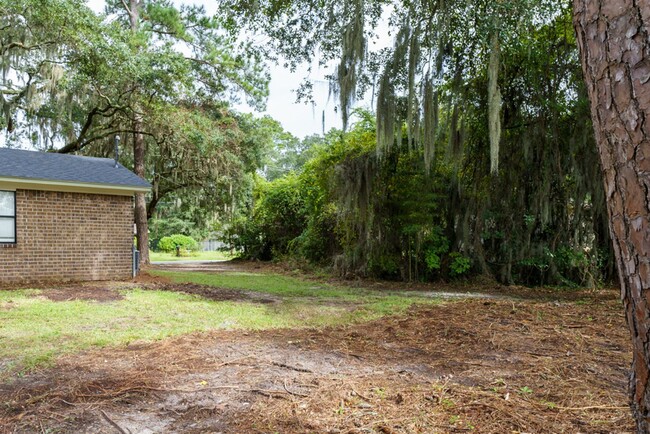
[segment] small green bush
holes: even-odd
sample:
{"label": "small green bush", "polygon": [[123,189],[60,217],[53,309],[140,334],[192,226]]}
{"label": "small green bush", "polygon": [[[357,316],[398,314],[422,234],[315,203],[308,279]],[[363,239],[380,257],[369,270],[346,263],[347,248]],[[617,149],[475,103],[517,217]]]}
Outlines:
{"label": "small green bush", "polygon": [[173,253],[177,252],[177,248],[179,248],[179,251],[195,251],[199,250],[199,245],[197,241],[190,237],[185,235],[177,234],[161,238],[158,244],[158,250],[169,253]]}
{"label": "small green bush", "polygon": [[451,260],[450,267],[450,275],[453,277],[458,277],[470,271],[471,265],[471,259],[457,252],[452,252],[449,256]]}
{"label": "small green bush", "polygon": [[428,236],[426,242],[426,246],[424,254],[425,263],[429,271],[436,271],[440,270],[442,263],[442,256],[448,252],[449,248],[449,240],[444,236],[440,227],[435,227]]}

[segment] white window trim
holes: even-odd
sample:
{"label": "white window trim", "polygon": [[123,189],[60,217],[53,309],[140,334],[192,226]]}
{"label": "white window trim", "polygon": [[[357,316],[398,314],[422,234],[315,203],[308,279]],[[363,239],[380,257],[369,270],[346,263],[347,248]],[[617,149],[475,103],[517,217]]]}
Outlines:
{"label": "white window trim", "polygon": [[13,200],[14,206],[13,215],[0,215],[0,218],[7,219],[12,217],[14,224],[13,226],[14,230],[13,237],[13,241],[4,241],[0,240],[0,244],[5,245],[17,244],[17,211],[16,190],[0,190],[0,192],[5,193],[12,193],[14,196],[14,202]]}

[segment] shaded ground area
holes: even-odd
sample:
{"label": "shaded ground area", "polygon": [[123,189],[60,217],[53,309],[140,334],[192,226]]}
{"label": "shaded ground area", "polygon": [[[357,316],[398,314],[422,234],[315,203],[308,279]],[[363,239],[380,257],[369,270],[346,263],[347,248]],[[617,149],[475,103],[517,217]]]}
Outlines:
{"label": "shaded ground area", "polygon": [[[106,350],[99,350],[61,359],[55,367],[34,372],[1,385],[0,429],[4,432],[86,432],[90,433],[145,432],[303,433],[314,432],[344,433],[519,432],[632,432],[633,426],[626,403],[626,379],[630,350],[621,308],[614,292],[598,293],[587,302],[473,299],[411,309],[405,314],[351,326],[316,329],[290,329],[259,332],[212,332]],[[149,284],[165,288],[186,290],[209,296],[209,290],[199,286],[176,285],[150,280]]]}
{"label": "shaded ground area", "polygon": [[123,299],[123,297],[116,288],[107,285],[85,284],[73,284],[69,285],[46,288],[43,287],[42,296],[50,300],[55,301],[88,300],[103,302]]}
{"label": "shaded ground area", "polygon": [[[409,282],[354,278],[346,279],[327,276],[326,283],[351,288],[361,288],[373,290],[415,292],[425,296],[442,296],[446,298],[470,297],[487,298],[511,298],[529,300],[554,301],[602,301],[618,299],[618,290],[610,288],[600,289],[578,288],[574,289],[541,287],[529,287],[518,285],[505,286],[489,279],[476,279],[468,281],[456,281],[451,283],[439,282],[434,283],[422,282]],[[153,270],[210,273],[238,272],[251,273],[270,273],[288,275],[321,283],[325,280],[322,275],[314,274],[298,269],[294,269],[283,263],[275,263],[241,260],[231,260],[229,261],[194,261],[158,264],[152,267]],[[146,282],[151,280],[156,281],[160,277],[147,275],[146,271],[138,277],[139,281]]]}
{"label": "shaded ground area", "polygon": [[[38,291],[40,296],[53,301],[60,301],[83,300],[90,301],[105,302],[124,299],[123,295],[119,292],[118,287],[113,283],[100,282],[84,283],[74,283],[40,286],[42,285],[25,285],[28,287],[38,286],[42,289]],[[0,286],[0,291],[7,291],[18,290],[23,286],[15,286],[4,287]],[[0,303],[0,309],[10,309],[12,302]]]}
{"label": "shaded ground area", "polygon": [[[125,299],[120,290],[125,289],[138,288],[146,290],[173,291],[196,295],[215,301],[249,301],[263,304],[277,302],[276,298],[255,292],[188,283],[172,283],[161,277],[156,277],[145,274],[132,283],[116,282],[86,283],[79,283],[63,284],[55,286],[50,285],[42,288],[39,294],[49,300],[56,301],[62,301],[83,300],[101,302],[120,300]],[[11,303],[0,304],[0,309],[11,309]],[[0,290],[12,290],[1,288]]]}
{"label": "shaded ground area", "polygon": [[216,287],[204,285],[188,283],[172,283],[164,281],[160,282],[153,282],[134,285],[141,289],[165,291],[176,291],[200,296],[215,301],[249,301],[263,304],[276,302],[278,299],[262,294],[251,291],[247,291]]}
{"label": "shaded ground area", "polygon": [[[286,271],[284,267],[278,265],[256,261],[236,260],[230,260],[226,261],[192,261],[170,262],[163,262],[155,264],[150,268],[154,269],[176,271],[189,271],[212,272],[249,272],[254,271],[279,272]],[[138,278],[146,278],[141,276]]]}

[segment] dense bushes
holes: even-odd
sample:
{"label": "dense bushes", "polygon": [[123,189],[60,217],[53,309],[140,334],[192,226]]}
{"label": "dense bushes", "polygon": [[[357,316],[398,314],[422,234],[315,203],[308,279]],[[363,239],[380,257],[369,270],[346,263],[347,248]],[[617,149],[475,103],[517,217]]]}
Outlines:
{"label": "dense bushes", "polygon": [[[364,114],[350,131],[330,133],[298,173],[269,184],[259,180],[256,197],[237,239],[250,257],[269,258],[288,255],[332,266],[342,275],[365,275],[408,280],[426,280],[457,277],[477,273],[491,276],[503,283],[591,285],[596,281],[613,277],[613,265],[599,160],[591,128],[589,107],[576,54],[570,14],[565,12],[527,36],[522,35],[517,44],[503,47],[499,84],[503,102],[502,135],[499,142],[499,173],[491,173],[486,70],[460,71],[438,78],[435,119],[422,119],[422,113],[412,112],[413,101],[399,99],[390,113]],[[383,136],[396,137],[378,150],[375,117],[399,119]],[[421,123],[433,122],[437,125],[425,139]]]}
{"label": "dense bushes", "polygon": [[185,253],[199,250],[199,243],[191,237],[179,234],[175,234],[173,235],[161,238],[158,243],[158,250],[169,253],[175,253],[181,255]]}
{"label": "dense bushes", "polygon": [[[338,133],[330,135],[326,143],[312,150],[313,158],[309,160],[298,174],[292,173],[270,182],[257,178],[251,211],[232,225],[227,237],[233,247],[242,252],[245,257],[265,260],[289,256],[332,266],[343,275],[356,274],[407,280],[466,275],[470,270],[470,259],[451,249],[450,244],[443,234],[444,214],[435,200],[445,193],[445,175],[426,177],[421,166],[421,158],[415,153],[403,155],[394,154],[381,161],[374,152],[374,125],[367,119],[357,124],[343,141]],[[431,262],[434,253],[436,264]]]}
{"label": "dense bushes", "polygon": [[244,257],[267,260],[287,254],[291,241],[300,236],[306,225],[307,214],[304,205],[304,197],[298,177],[294,174],[290,174],[269,183],[262,178],[258,178],[254,190],[254,207],[249,214],[241,217],[234,222],[227,232],[227,239]]}
{"label": "dense bushes", "polygon": [[[375,147],[375,129],[371,117],[365,116],[343,137],[338,133],[331,133],[322,144],[311,150],[312,157],[300,170],[270,182],[257,177],[251,208],[229,227],[228,241],[247,257],[265,260],[290,257],[330,266],[341,275],[360,275],[403,280],[432,280],[440,278],[456,278],[476,273],[489,274],[504,282],[576,284],[591,284],[601,275],[604,253],[597,247],[603,244],[602,234],[594,232],[598,209],[589,200],[581,210],[561,204],[577,200],[570,183],[541,202],[534,196],[541,190],[528,180],[509,179],[510,186],[492,178],[486,169],[483,178],[476,179],[476,161],[463,168],[443,154],[438,156],[434,169],[427,174],[421,152],[404,144],[378,156]],[[513,214],[523,207],[522,219]],[[521,194],[531,187],[528,198]]]}

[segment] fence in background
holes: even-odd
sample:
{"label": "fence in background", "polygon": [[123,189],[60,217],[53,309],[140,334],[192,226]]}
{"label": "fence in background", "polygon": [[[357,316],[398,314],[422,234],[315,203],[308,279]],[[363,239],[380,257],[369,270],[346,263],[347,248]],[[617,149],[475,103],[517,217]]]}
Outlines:
{"label": "fence in background", "polygon": [[202,251],[216,251],[226,246],[225,243],[222,242],[218,240],[205,240],[201,242]]}

